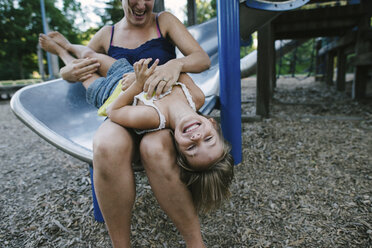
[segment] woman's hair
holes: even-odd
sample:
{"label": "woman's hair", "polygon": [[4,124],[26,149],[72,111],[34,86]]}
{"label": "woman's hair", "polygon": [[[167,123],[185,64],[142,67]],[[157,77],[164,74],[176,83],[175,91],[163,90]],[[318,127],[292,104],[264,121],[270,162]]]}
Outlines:
{"label": "woman's hair", "polygon": [[217,209],[231,194],[229,188],[233,179],[234,174],[233,170],[234,164],[233,158],[230,153],[231,147],[230,145],[223,137],[221,129],[217,123],[215,126],[223,143],[223,153],[219,160],[213,164],[207,169],[202,171],[196,171],[192,169],[184,155],[178,151],[177,159],[177,163],[180,167],[180,177],[182,182],[185,183],[188,188],[191,192],[194,204],[198,212],[206,213],[211,210]]}

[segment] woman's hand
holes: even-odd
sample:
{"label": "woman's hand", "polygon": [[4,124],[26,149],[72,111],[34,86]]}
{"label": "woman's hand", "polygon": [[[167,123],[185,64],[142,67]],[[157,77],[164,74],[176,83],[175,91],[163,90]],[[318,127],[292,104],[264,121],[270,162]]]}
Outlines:
{"label": "woman's hand", "polygon": [[143,90],[148,93],[151,97],[154,91],[157,97],[161,94],[166,92],[167,91],[175,84],[178,79],[181,72],[182,67],[182,63],[176,60],[171,60],[169,61],[163,65],[157,67],[155,71],[148,78],[144,84]]}
{"label": "woman's hand", "polygon": [[[142,59],[134,63],[133,67],[135,72],[136,80],[135,84],[142,90],[144,89],[144,85],[146,81],[153,73],[159,62],[159,61],[157,58],[150,68],[148,68],[148,64],[152,61],[152,58],[147,58],[149,59]],[[147,94],[150,96],[152,95]]]}
{"label": "woman's hand", "polygon": [[90,77],[91,77],[93,73],[97,71],[100,65],[97,61],[97,59],[91,58],[87,58],[85,59],[76,59],[71,62],[73,63],[70,63],[60,69],[60,73],[63,79],[70,82],[76,82],[80,81],[80,82],[84,81]]}

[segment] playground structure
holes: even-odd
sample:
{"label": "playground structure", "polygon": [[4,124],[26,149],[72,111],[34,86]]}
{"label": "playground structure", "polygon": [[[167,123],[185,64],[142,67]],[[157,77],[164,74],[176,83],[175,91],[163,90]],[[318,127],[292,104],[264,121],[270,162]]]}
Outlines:
{"label": "playground structure", "polygon": [[[335,84],[338,91],[345,91],[347,64],[349,63],[354,68],[354,78],[352,86],[352,99],[361,99],[367,97],[366,93],[367,84],[372,78],[372,30],[363,30],[361,27],[361,30],[353,30],[342,37],[335,39],[327,44],[320,43],[318,47],[318,64],[317,68],[318,70],[317,74],[319,79],[325,81],[326,84],[330,86],[334,85],[334,67],[336,57],[337,59],[337,66],[336,64],[337,71]],[[346,58],[351,54],[355,55],[350,59]]]}
{"label": "playground structure", "polygon": [[[372,76],[372,31],[371,26],[372,6],[372,2],[367,0],[359,0],[335,1],[330,5],[320,8],[316,5],[325,4],[332,1],[320,0],[312,0],[311,3],[313,8],[305,10],[299,10],[294,13],[285,13],[272,22],[273,35],[277,39],[305,39],[323,37],[322,39],[318,38],[316,46],[316,78],[324,81],[328,85],[334,85],[333,81],[335,69],[335,63],[337,68],[336,83],[337,90],[341,91],[345,91],[345,77],[348,65],[349,69],[353,70],[354,76],[352,87],[352,98],[357,100],[366,97],[366,87]],[[289,25],[294,22],[297,25]]]}
{"label": "playground structure", "polygon": [[[207,98],[202,110],[203,113],[208,113],[220,102],[222,128],[226,137],[233,144],[233,156],[238,164],[241,160],[241,152],[240,63],[239,53],[240,37],[246,38],[254,31],[258,29],[257,76],[257,87],[256,114],[262,116],[268,116],[270,100],[275,82],[274,57],[274,39],[292,39],[303,38],[299,36],[285,37],[292,32],[291,28],[297,25],[289,25],[285,16],[298,16],[297,11],[289,12],[284,11],[299,7],[308,2],[304,0],[286,1],[229,1],[219,0],[218,5],[218,19],[189,28],[191,32],[211,58],[212,64],[210,69],[200,74],[190,74],[196,83],[201,87]],[[92,152],[91,143],[94,132],[104,119],[96,115],[96,109],[85,102],[85,89],[79,84],[69,84],[60,79],[24,88],[16,93],[11,102],[14,113],[29,127],[52,144],[75,157],[92,165]],[[97,220],[103,220],[100,215],[98,205],[95,205],[95,216]],[[249,23],[248,28],[243,24],[244,20]],[[94,204],[96,204],[94,191],[92,187]],[[239,22],[242,28],[239,35]],[[264,12],[266,17],[261,19]],[[316,2],[326,2],[318,0]]]}

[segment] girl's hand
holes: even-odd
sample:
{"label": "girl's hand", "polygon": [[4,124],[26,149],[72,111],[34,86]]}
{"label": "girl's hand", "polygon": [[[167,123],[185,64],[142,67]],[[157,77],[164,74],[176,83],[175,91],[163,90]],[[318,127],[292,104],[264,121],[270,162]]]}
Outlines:
{"label": "girl's hand", "polygon": [[70,82],[76,82],[80,81],[81,82],[87,79],[92,76],[93,73],[97,71],[100,65],[97,61],[97,59],[89,58],[85,58],[87,59],[76,59],[62,68],[61,67],[60,73],[63,79],[64,79]]}
{"label": "girl's hand", "polygon": [[125,73],[122,78],[123,78],[121,82],[122,86],[122,91],[126,90],[127,89],[135,82],[136,78],[136,76],[134,72],[129,72],[131,73]]}
{"label": "girl's hand", "polygon": [[143,90],[149,94],[147,95],[152,95],[155,90],[157,98],[160,94],[167,92],[174,84],[175,84],[178,79],[181,72],[182,67],[182,63],[176,60],[171,60],[169,61],[163,65],[157,67],[153,74],[146,80]]}
{"label": "girl's hand", "polygon": [[142,90],[144,89],[144,85],[146,81],[151,75],[153,73],[159,62],[159,61],[157,58],[151,67],[149,68],[148,69],[148,65],[152,60],[152,58],[147,58],[149,59],[142,59],[138,61],[133,65],[135,73],[136,79],[136,80],[135,84]]}

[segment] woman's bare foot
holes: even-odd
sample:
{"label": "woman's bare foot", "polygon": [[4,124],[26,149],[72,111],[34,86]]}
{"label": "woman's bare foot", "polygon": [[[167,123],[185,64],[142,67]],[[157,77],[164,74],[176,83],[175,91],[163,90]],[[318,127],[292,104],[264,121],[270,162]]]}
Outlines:
{"label": "woman's bare foot", "polygon": [[49,32],[48,35],[50,38],[60,46],[65,49],[65,50],[70,51],[71,47],[71,43],[60,33],[57,31],[51,31],[53,32]]}
{"label": "woman's bare foot", "polygon": [[39,43],[42,49],[43,49],[46,51],[56,55],[60,55],[66,51],[64,48],[59,45],[54,41],[47,35],[43,34],[40,34],[39,37]]}

